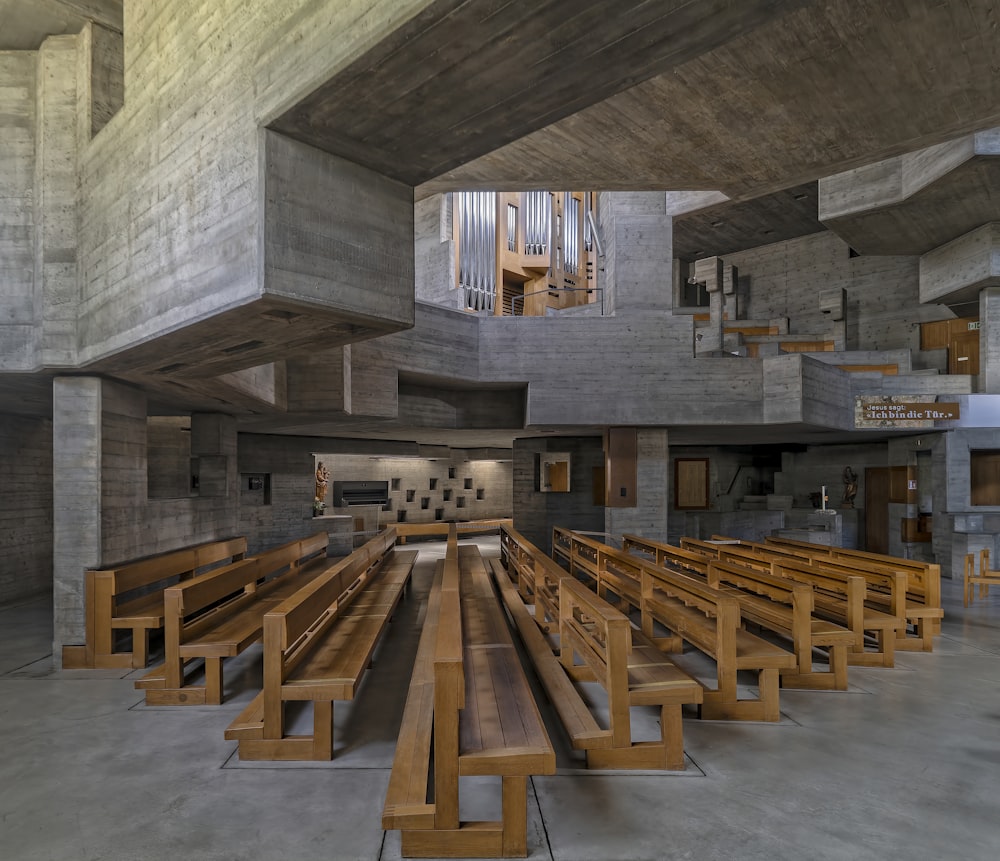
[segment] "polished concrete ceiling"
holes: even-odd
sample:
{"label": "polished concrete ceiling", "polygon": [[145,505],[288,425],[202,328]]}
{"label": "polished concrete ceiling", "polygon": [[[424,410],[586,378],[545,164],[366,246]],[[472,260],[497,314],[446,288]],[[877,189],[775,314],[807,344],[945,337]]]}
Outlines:
{"label": "polished concrete ceiling", "polygon": [[279,131],[415,186],[652,78],[670,71],[797,8],[813,5],[809,0],[658,0],[590,0],[542,0],[498,3],[493,0],[437,0],[358,60],[344,69],[272,124]]}
{"label": "polished concrete ceiling", "polygon": [[673,226],[673,256],[689,262],[707,256],[721,256],[822,231],[827,228],[818,219],[818,187],[815,181],[746,201],[727,201],[674,217]]}
{"label": "polished concrete ceiling", "polygon": [[877,255],[920,255],[939,247],[989,222],[1000,220],[1000,155],[984,155],[971,158],[932,183],[896,203],[825,220],[825,225],[861,253]]}

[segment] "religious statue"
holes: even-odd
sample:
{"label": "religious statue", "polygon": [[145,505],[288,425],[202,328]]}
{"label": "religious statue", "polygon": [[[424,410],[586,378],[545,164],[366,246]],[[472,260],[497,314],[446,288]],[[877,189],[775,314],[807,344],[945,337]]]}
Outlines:
{"label": "religious statue", "polygon": [[844,468],[843,474],[844,490],[841,506],[845,508],[854,508],[854,499],[858,490],[858,476],[849,465]]}
{"label": "religious statue", "polygon": [[325,506],[325,502],[326,494],[330,473],[321,460],[317,466],[315,477],[315,499],[314,506],[322,510]]}

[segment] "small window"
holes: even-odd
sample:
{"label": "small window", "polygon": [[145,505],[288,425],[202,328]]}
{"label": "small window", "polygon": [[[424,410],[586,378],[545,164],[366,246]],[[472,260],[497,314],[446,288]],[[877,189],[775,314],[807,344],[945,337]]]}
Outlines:
{"label": "small window", "polygon": [[420,506],[422,510],[429,510],[430,497],[422,497],[421,500]]}
{"label": "small window", "polygon": [[406,489],[406,502],[413,502],[415,499],[415,489]]}
{"label": "small window", "polygon": [[464,478],[464,489],[469,490],[473,489],[473,478]]}
{"label": "small window", "polygon": [[456,478],[456,468],[454,467],[449,467],[448,470],[448,479],[452,479]]}
{"label": "small window", "polygon": [[399,491],[401,488],[401,478],[391,478],[391,491]]}
{"label": "small window", "polygon": [[476,500],[485,500],[485,488],[478,488],[476,491]]}
{"label": "small window", "polygon": [[429,490],[433,490],[437,489],[438,479],[436,478],[429,478]]}

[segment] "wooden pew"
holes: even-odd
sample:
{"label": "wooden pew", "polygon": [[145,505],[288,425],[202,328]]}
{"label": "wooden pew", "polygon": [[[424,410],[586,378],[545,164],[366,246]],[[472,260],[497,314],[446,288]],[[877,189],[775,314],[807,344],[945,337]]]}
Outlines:
{"label": "wooden pew", "polygon": [[[740,603],[742,618],[790,640],[797,662],[795,670],[783,670],[780,677],[782,687],[833,690],[846,690],[848,685],[848,649],[855,645],[855,633],[835,622],[814,617],[814,593],[811,585],[796,582],[725,560],[710,562],[708,573],[708,584],[735,596]],[[826,649],[828,656],[828,671],[813,671],[813,648]]]}
{"label": "wooden pew", "polygon": [[[795,655],[743,629],[741,609],[737,600],[702,581],[610,547],[603,547],[600,554],[600,575],[604,584],[611,588],[607,573],[612,566],[615,587],[629,580],[639,582],[642,632],[653,642],[666,651],[681,652],[686,641],[716,661],[715,689],[705,688],[701,714],[703,718],[772,721],[780,720],[779,695],[779,674],[781,670],[794,671],[797,666]],[[756,672],[760,694],[757,699],[741,699],[738,694],[737,675],[740,670]],[[655,628],[658,623],[669,631],[668,636],[657,636]]]}
{"label": "wooden pew", "polygon": [[[238,655],[261,638],[263,614],[327,567],[327,534],[323,532],[270,549],[254,556],[210,571],[166,589],[163,598],[165,660],[134,683],[136,689],[145,690],[146,705],[221,705],[223,694],[223,659]],[[196,659],[204,660],[204,684],[186,685],[185,666]]]}
{"label": "wooden pew", "polygon": [[[639,631],[634,629],[627,617],[573,578],[567,577],[560,582],[559,643],[561,664],[567,675],[577,681],[597,681],[608,695],[610,747],[592,747],[587,752],[588,766],[599,768],[651,768],[680,770],[684,769],[682,710],[684,704],[701,704],[704,696],[701,686],[696,680],[669,660]],[[660,706],[660,738],[655,741],[632,741],[630,707]],[[576,655],[582,659],[582,665],[575,662]]]}
{"label": "wooden pew", "polygon": [[[829,559],[814,563],[809,558],[799,555],[791,548],[717,538],[721,543],[709,544],[720,559],[806,584],[813,589],[813,614],[847,628],[854,633],[854,641],[847,652],[848,665],[893,667],[897,635],[906,628],[902,610],[905,590],[905,575],[863,572],[852,566],[843,565]],[[695,551],[683,551],[653,540],[626,535],[623,545],[642,549],[648,554],[655,553],[659,563],[678,568],[673,558],[683,561]],[[867,606],[868,579],[880,593],[893,596],[891,603],[898,610],[894,613]],[[697,557],[705,560],[705,574],[701,575],[700,566],[691,560],[683,570],[707,580],[707,557]],[[871,649],[866,646],[866,632],[871,636]]]}
{"label": "wooden pew", "polygon": [[545,554],[511,526],[505,526],[502,531],[501,544],[503,550],[500,561],[510,577],[517,585],[517,590],[524,604],[535,604],[534,620],[546,632],[558,627],[559,600],[558,595],[558,583],[567,573],[555,560]]}
{"label": "wooden pew", "polygon": [[[899,571],[906,573],[905,618],[914,628],[914,636],[908,636],[906,629],[898,633],[896,646],[898,650],[933,651],[933,636],[939,634],[944,613],[941,605],[940,568],[938,564],[900,558],[846,548],[840,548],[769,536],[765,543],[791,548],[813,560],[832,559],[838,564],[855,566],[863,574],[873,573],[884,574]],[[893,604],[893,596],[879,591],[877,584],[870,584],[868,600],[874,605],[890,613],[895,613],[897,608]]]}
{"label": "wooden pew", "polygon": [[[854,642],[848,652],[847,660],[849,665],[893,667],[898,632],[905,628],[905,619],[900,615],[895,615],[870,607],[866,602],[868,584],[865,578],[855,569],[830,563],[813,563],[808,560],[779,557],[771,561],[771,572],[774,576],[794,580],[811,586],[814,593],[814,613],[843,625],[854,633]],[[886,579],[882,582],[901,593],[904,586],[904,575],[878,575]],[[866,645],[866,633],[873,638],[873,649],[868,649]]]}
{"label": "wooden pew", "polygon": [[[108,568],[85,571],[85,646],[70,645],[63,648],[63,667],[68,668],[144,668],[148,661],[150,632],[164,627],[163,596],[166,588],[214,565],[244,559],[247,547],[245,536],[212,541],[125,563]],[[115,631],[131,631],[131,651],[115,651]]]}
{"label": "wooden pew", "polygon": [[[457,545],[457,532],[450,531],[446,558],[439,566],[411,680],[382,816],[383,828],[400,830],[403,857],[524,857],[527,853],[527,776],[555,773],[555,755],[526,679],[478,547]],[[467,775],[500,776],[502,792],[500,821],[461,821],[459,813],[459,777]]]}
{"label": "wooden pew", "polygon": [[[494,578],[549,699],[559,716],[574,749],[585,751],[589,768],[650,768],[679,770],[684,768],[681,711],[682,704],[702,702],[702,687],[636,630],[624,615],[581,584],[513,529],[510,538],[517,543],[519,567],[533,567],[538,598],[533,617],[500,561],[493,565]],[[586,664],[567,671],[562,663],[572,658],[564,653],[558,658],[545,634],[554,627],[563,645],[562,627],[566,615],[561,586],[576,590],[575,603],[587,617],[593,617],[593,625],[582,625],[574,613],[574,636],[587,638],[580,652]],[[661,707],[661,732],[659,741],[632,741],[630,705],[652,705]],[[598,681],[609,697],[609,729],[598,723],[589,705],[574,684],[574,679]],[[555,601],[553,620],[540,618],[552,595]]]}
{"label": "wooden pew", "polygon": [[[436,521],[428,523],[402,523],[394,524],[399,544],[405,544],[409,537],[433,537],[446,538],[452,523],[443,521]],[[475,534],[500,530],[505,525],[511,525],[513,521],[509,518],[498,518],[469,521],[459,521],[455,523],[458,535]]]}
{"label": "wooden pew", "polygon": [[[226,730],[225,738],[238,741],[241,760],[330,760],[333,756],[333,702],[353,700],[377,645],[409,581],[418,551],[394,551],[395,531],[390,526],[344,559],[331,565],[310,582],[263,615],[264,667],[263,689]],[[287,735],[284,714],[289,702],[311,702],[313,707],[313,730],[311,735]]]}
{"label": "wooden pew", "polygon": [[623,537],[623,548],[625,552],[644,555],[658,565],[672,568],[700,579],[707,579],[708,567],[711,557],[697,551],[685,549],[635,535],[626,533]]}
{"label": "wooden pew", "polygon": [[978,585],[980,599],[985,599],[988,595],[989,585],[1000,585],[1000,571],[990,570],[989,549],[984,547],[980,552],[980,558],[979,575],[975,570],[975,554],[967,554],[965,558],[963,577],[963,603],[966,608],[975,600],[974,586]]}
{"label": "wooden pew", "polygon": [[598,539],[559,526],[553,528],[553,556],[558,561],[564,561],[569,572],[574,575],[583,575],[588,578],[592,585],[596,587],[598,580],[598,572],[597,553],[602,544]]}

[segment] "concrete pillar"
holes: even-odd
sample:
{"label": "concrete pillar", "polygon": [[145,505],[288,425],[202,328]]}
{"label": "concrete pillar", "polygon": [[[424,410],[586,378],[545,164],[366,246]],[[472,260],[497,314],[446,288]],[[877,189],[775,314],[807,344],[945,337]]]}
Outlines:
{"label": "concrete pillar", "polygon": [[46,39],[39,50],[36,101],[37,133],[33,204],[35,211],[34,260],[36,286],[36,308],[41,324],[42,361],[47,367],[76,365],[76,336],[78,287],[77,276],[78,219],[77,194],[77,36],[57,36]]}
{"label": "concrete pillar", "polygon": [[102,380],[90,377],[57,377],[53,382],[53,462],[54,484],[53,523],[53,597],[54,601],[53,654],[56,665],[61,666],[63,643],[81,644],[85,641],[83,572],[100,564],[102,536],[101,508],[102,486],[101,476],[102,460]]}
{"label": "concrete pillar", "polygon": [[605,313],[620,315],[671,311],[673,302],[672,218],[666,214],[666,195],[662,192],[612,192],[600,194],[598,207],[601,235],[605,248],[605,274],[602,282],[605,292]]}
{"label": "concrete pillar", "polygon": [[995,394],[1000,393],[1000,287],[986,287],[980,291],[979,298],[980,319],[979,350],[980,354],[979,391],[983,393]]}
{"label": "concrete pillar", "polygon": [[628,532],[666,540],[670,490],[668,433],[666,429],[654,428],[639,428],[637,435],[638,458],[637,469],[638,478],[637,505],[633,508],[605,508],[605,532],[617,535]]}

